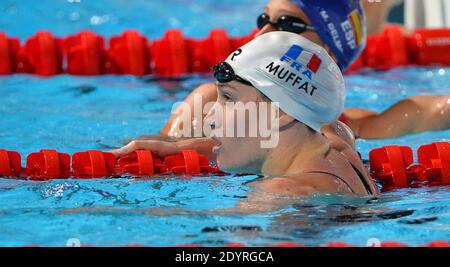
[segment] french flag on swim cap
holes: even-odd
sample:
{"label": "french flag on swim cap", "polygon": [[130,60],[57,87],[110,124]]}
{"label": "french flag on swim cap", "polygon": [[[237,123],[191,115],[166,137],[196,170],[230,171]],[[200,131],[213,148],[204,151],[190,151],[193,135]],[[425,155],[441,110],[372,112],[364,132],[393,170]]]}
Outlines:
{"label": "french flag on swim cap", "polygon": [[301,63],[305,63],[304,65],[310,70],[314,73],[318,73],[317,72],[320,67],[322,63],[322,61],[317,55],[309,53],[303,53],[304,49],[298,45],[294,45],[290,47],[290,48],[283,56],[280,61],[284,61],[287,59],[292,59],[293,61],[297,61]]}
{"label": "french flag on swim cap", "polygon": [[361,5],[360,0],[289,0],[303,10],[323,42],[328,45],[338,60],[338,64],[341,70],[345,70],[360,54],[364,48],[366,40],[366,22],[363,10]]}

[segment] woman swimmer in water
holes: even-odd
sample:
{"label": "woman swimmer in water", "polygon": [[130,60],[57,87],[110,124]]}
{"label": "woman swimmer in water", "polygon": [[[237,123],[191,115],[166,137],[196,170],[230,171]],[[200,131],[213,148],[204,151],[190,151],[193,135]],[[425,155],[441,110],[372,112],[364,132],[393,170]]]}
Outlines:
{"label": "woman swimmer in water", "polygon": [[[365,21],[363,12],[359,2],[354,0],[331,1],[321,0],[270,0],[263,13],[258,19],[259,32],[255,36],[274,31],[286,31],[296,33],[322,46],[329,52],[339,65],[341,70],[345,70],[362,51],[365,40]],[[403,100],[381,113],[355,108],[345,110],[340,119],[352,129],[356,137],[369,139],[374,138],[387,138],[425,131],[444,130],[450,128],[450,95],[445,96],[417,96]],[[184,101],[194,111],[194,99],[201,99],[201,103],[210,103],[217,99],[216,85],[211,83],[202,85],[193,91]],[[163,136],[177,136],[177,130],[185,127],[179,118],[185,116],[180,108],[174,112],[165,125],[160,133]],[[195,123],[203,120],[205,112],[201,117],[196,117],[192,112],[191,117],[193,124],[188,127],[195,130]],[[382,4],[372,3],[365,6],[379,10],[372,5],[379,5],[381,9],[386,10],[386,0]],[[374,16],[370,16],[371,29],[377,22]],[[324,131],[338,127],[333,124],[323,129]],[[353,36],[349,42],[345,41],[347,36]],[[325,22],[323,14],[329,19]],[[329,27],[330,23],[338,26]]]}
{"label": "woman swimmer in water", "polygon": [[[352,134],[344,128],[339,135],[330,131],[324,135],[320,131],[321,127],[336,120],[343,110],[345,98],[345,85],[339,68],[334,61],[322,47],[297,34],[285,32],[272,32],[259,36],[229,56],[225,62],[220,63],[214,67],[214,75],[218,82],[216,86],[218,98],[203,121],[212,131],[212,137],[188,139],[175,142],[169,142],[152,140],[134,141],[122,148],[110,151],[119,157],[140,149],[150,150],[161,156],[175,153],[185,149],[194,149],[217,161],[219,168],[230,173],[251,173],[263,175],[264,179],[250,183],[254,188],[248,199],[240,203],[239,212],[259,211],[273,208],[274,203],[266,200],[271,193],[281,196],[293,197],[321,193],[354,194],[360,196],[378,195],[378,190],[368,174],[352,143],[348,143]],[[272,134],[278,133],[277,142],[264,148],[261,142],[267,140],[267,136],[249,134],[253,126],[259,129],[265,118],[269,118],[265,125],[270,125]],[[245,116],[235,116],[236,109],[228,109],[230,104],[240,103],[244,106],[255,104],[256,119],[251,121],[249,113],[244,112]],[[280,109],[276,118],[269,115],[270,109],[262,110],[261,106],[275,102]],[[243,137],[236,137],[235,125],[244,125],[245,133]],[[343,131],[349,137],[342,140]],[[262,199],[267,203],[261,207]]]}

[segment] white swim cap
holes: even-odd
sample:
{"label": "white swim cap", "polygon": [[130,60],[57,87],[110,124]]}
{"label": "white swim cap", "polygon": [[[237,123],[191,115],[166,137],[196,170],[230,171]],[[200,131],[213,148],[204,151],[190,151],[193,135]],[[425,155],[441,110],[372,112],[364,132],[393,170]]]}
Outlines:
{"label": "white swim cap", "polygon": [[236,75],[249,82],[272,101],[278,104],[280,109],[294,118],[319,132],[323,125],[335,121],[343,111],[345,99],[345,86],[341,71],[334,61],[322,47],[297,34],[287,32],[277,31],[264,34],[254,39],[230,55],[225,61],[233,68]]}

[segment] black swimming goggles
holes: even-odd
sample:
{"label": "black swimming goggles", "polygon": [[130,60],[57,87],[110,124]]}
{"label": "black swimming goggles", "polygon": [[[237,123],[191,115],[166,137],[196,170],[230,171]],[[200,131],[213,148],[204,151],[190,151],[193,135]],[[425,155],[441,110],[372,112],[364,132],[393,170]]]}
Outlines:
{"label": "black swimming goggles", "polygon": [[302,19],[296,17],[290,16],[284,15],[286,16],[281,16],[276,22],[272,22],[270,19],[269,15],[265,13],[263,13],[258,17],[257,21],[257,25],[260,30],[265,26],[268,24],[270,24],[278,30],[281,31],[285,31],[299,34],[304,32],[307,31],[315,31],[314,27],[306,24]]}
{"label": "black swimming goggles", "polygon": [[212,69],[214,73],[214,76],[218,82],[223,83],[227,83],[233,81],[241,82],[242,83],[251,86],[253,86],[250,82],[236,75],[231,65],[226,62],[221,62],[217,64],[212,68]]}

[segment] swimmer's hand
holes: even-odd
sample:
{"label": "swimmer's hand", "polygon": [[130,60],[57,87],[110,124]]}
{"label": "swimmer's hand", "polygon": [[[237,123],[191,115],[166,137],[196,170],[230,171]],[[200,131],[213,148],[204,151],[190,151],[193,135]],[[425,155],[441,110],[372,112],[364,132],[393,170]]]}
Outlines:
{"label": "swimmer's hand", "polygon": [[133,152],[137,150],[150,150],[158,157],[163,157],[174,154],[180,152],[180,148],[178,146],[176,142],[169,142],[153,140],[134,140],[129,143],[121,148],[109,151],[109,152],[113,154],[118,158],[124,156]]}
{"label": "swimmer's hand", "polygon": [[162,158],[171,155],[176,154],[183,150],[195,150],[199,153],[206,156],[211,160],[215,160],[215,155],[212,151],[214,146],[218,145],[217,141],[209,138],[195,138],[191,139],[182,140],[177,142],[171,142],[155,140],[136,140],[132,141],[124,147],[110,151],[109,152],[113,154],[118,158],[124,156],[133,152],[137,150],[151,150],[156,157]]}

